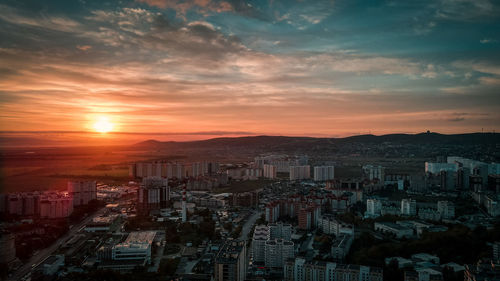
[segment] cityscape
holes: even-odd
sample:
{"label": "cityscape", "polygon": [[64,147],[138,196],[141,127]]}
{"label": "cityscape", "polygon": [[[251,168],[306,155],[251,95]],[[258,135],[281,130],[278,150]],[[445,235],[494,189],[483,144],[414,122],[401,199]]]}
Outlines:
{"label": "cityscape", "polygon": [[500,281],[500,4],[490,0],[360,1],[242,0],[0,1],[0,280],[15,281],[117,280],[308,281]]}

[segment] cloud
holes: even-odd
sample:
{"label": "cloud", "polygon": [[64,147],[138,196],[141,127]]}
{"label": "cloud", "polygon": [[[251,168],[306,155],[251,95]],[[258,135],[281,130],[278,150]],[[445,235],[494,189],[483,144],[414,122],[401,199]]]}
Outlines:
{"label": "cloud", "polygon": [[213,12],[219,13],[224,12],[234,11],[234,7],[231,3],[224,1],[200,0],[141,0],[137,0],[137,2],[148,4],[146,5],[157,7],[163,9],[174,9],[180,17],[185,17],[188,11],[194,9],[201,13],[207,14]]}
{"label": "cloud", "polygon": [[[374,49],[357,49],[351,43],[327,48],[318,48],[313,44],[302,47],[282,49],[285,40],[263,29],[251,35],[260,38],[260,33],[267,33],[269,49],[254,48],[249,42],[248,33],[238,32],[238,26],[229,26],[211,17],[196,16],[191,20],[184,20],[154,8],[134,6],[110,10],[98,9],[71,18],[75,23],[71,29],[57,30],[52,25],[56,16],[46,15],[50,20],[35,17],[37,25],[14,21],[7,23],[13,28],[0,30],[6,42],[16,41],[24,44],[0,44],[0,89],[2,129],[36,129],[48,127],[52,130],[85,129],[94,117],[103,114],[112,116],[123,131],[182,132],[188,128],[190,132],[262,132],[263,125],[268,132],[302,133],[306,131],[323,134],[351,132],[369,127],[393,130],[400,128],[418,131],[423,126],[440,122],[452,126],[446,119],[466,118],[459,124],[465,127],[480,118],[455,116],[448,113],[465,110],[496,112],[498,105],[491,101],[492,93],[468,85],[481,82],[480,86],[486,88],[497,76],[496,63],[471,60],[455,65],[406,56],[402,53],[378,52]],[[278,31],[294,29],[284,23],[259,22],[259,26],[271,29],[279,27]],[[445,88],[462,87],[464,95],[447,95]],[[317,10],[290,10],[290,15],[313,15]],[[315,21],[299,17],[300,25],[313,29]],[[304,37],[293,31],[296,40],[310,39],[315,44],[314,34]],[[439,74],[448,72],[456,73],[443,83]],[[23,18],[21,11],[13,10],[10,18]],[[463,72],[471,72],[471,80],[463,80]],[[256,20],[243,19],[243,24],[256,24]],[[386,124],[388,119],[396,120],[394,126]],[[334,11],[329,10],[318,26]]]}
{"label": "cloud", "polygon": [[77,45],[76,48],[82,51],[87,51],[91,49],[93,47],[89,45]]}
{"label": "cloud", "polygon": [[497,15],[498,7],[494,5],[491,1],[487,0],[442,0],[438,2],[436,12],[436,17],[438,18],[452,20],[465,21],[476,20],[485,17],[493,16]]}
{"label": "cloud", "polygon": [[437,73],[435,72],[435,68],[433,64],[428,64],[425,72],[423,72],[421,76],[425,78],[430,78],[432,79],[437,77]]}
{"label": "cloud", "polygon": [[483,85],[484,84],[494,86],[500,86],[500,77],[480,77],[479,79]]}
{"label": "cloud", "polygon": [[56,31],[67,32],[73,32],[79,30],[81,27],[78,22],[68,18],[59,16],[42,16],[38,14],[30,15],[25,13],[25,14],[20,13],[18,10],[8,6],[0,4],[0,9],[3,13],[0,13],[0,19],[11,24],[22,26],[25,26],[33,28],[39,28],[52,30]]}
{"label": "cloud", "polygon": [[433,21],[432,21],[421,23],[420,20],[414,19],[415,22],[413,30],[418,35],[425,35],[429,33],[436,27],[436,23]]}
{"label": "cloud", "polygon": [[448,121],[453,122],[460,122],[465,120],[465,118],[463,117],[458,117],[454,118],[448,119]]}
{"label": "cloud", "polygon": [[481,39],[480,42],[482,44],[495,43],[499,42],[497,40],[488,38],[483,38],[485,39]]}

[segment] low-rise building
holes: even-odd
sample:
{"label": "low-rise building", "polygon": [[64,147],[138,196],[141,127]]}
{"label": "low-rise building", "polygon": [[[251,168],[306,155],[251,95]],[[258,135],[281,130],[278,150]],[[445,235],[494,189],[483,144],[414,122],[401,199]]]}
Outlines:
{"label": "low-rise building", "polygon": [[333,216],[327,215],[323,215],[318,221],[318,228],[320,228],[324,234],[332,234],[336,236],[342,235],[343,234],[347,234],[354,235],[354,225],[349,224],[336,220]]}
{"label": "low-rise building", "polygon": [[354,236],[349,234],[342,234],[337,236],[335,240],[333,241],[331,251],[331,255],[333,259],[340,262],[344,260],[346,256],[349,252],[351,246],[354,239]]}
{"label": "low-rise building", "polygon": [[389,222],[388,222],[375,222],[374,227],[375,231],[380,231],[380,232],[393,234],[396,238],[410,237],[413,236],[413,230],[409,228],[393,223]]}
{"label": "low-rise building", "polygon": [[451,219],[455,217],[455,207],[453,203],[449,201],[438,201],[437,204],[437,210],[440,215],[442,219]]}

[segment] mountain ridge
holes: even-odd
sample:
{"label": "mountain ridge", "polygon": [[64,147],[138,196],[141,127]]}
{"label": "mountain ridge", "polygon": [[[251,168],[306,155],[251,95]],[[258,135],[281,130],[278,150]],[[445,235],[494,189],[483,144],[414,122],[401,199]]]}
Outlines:
{"label": "mountain ridge", "polygon": [[160,141],[152,139],[140,142],[132,145],[134,147],[153,147],[176,146],[188,146],[195,145],[204,146],[219,145],[234,146],[257,145],[275,145],[279,144],[283,145],[304,144],[343,144],[351,142],[354,143],[381,143],[390,142],[403,144],[405,143],[426,144],[438,143],[445,144],[485,144],[500,143],[500,133],[477,133],[449,134],[431,133],[408,134],[397,134],[375,135],[369,134],[352,136],[341,138],[305,137],[261,135],[255,136],[229,137],[222,137],[203,140],[187,141]]}

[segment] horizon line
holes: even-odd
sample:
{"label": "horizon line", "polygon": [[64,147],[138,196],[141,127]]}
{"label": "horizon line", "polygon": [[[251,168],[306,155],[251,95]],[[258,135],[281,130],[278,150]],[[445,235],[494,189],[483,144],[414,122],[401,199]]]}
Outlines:
{"label": "horizon line", "polygon": [[17,131],[11,130],[0,130],[0,134],[81,134],[104,135],[166,135],[164,136],[173,135],[189,135],[194,136],[198,135],[200,136],[207,135],[205,136],[228,135],[253,136],[270,136],[293,137],[317,137],[342,138],[357,136],[368,135],[379,136],[401,134],[410,135],[414,135],[428,133],[434,133],[444,135],[478,134],[482,133],[486,134],[491,133],[496,133],[495,130],[491,131],[480,131],[449,133],[442,133],[434,131],[406,132],[396,132],[379,134],[368,132],[363,132],[348,134],[342,137],[335,134],[314,133],[298,135],[292,134],[288,135],[284,134],[272,134],[243,131],[206,131],[184,132],[136,132],[118,131],[103,133],[90,131],[52,130],[43,131],[39,130],[35,130],[31,131],[27,130],[21,130]]}

